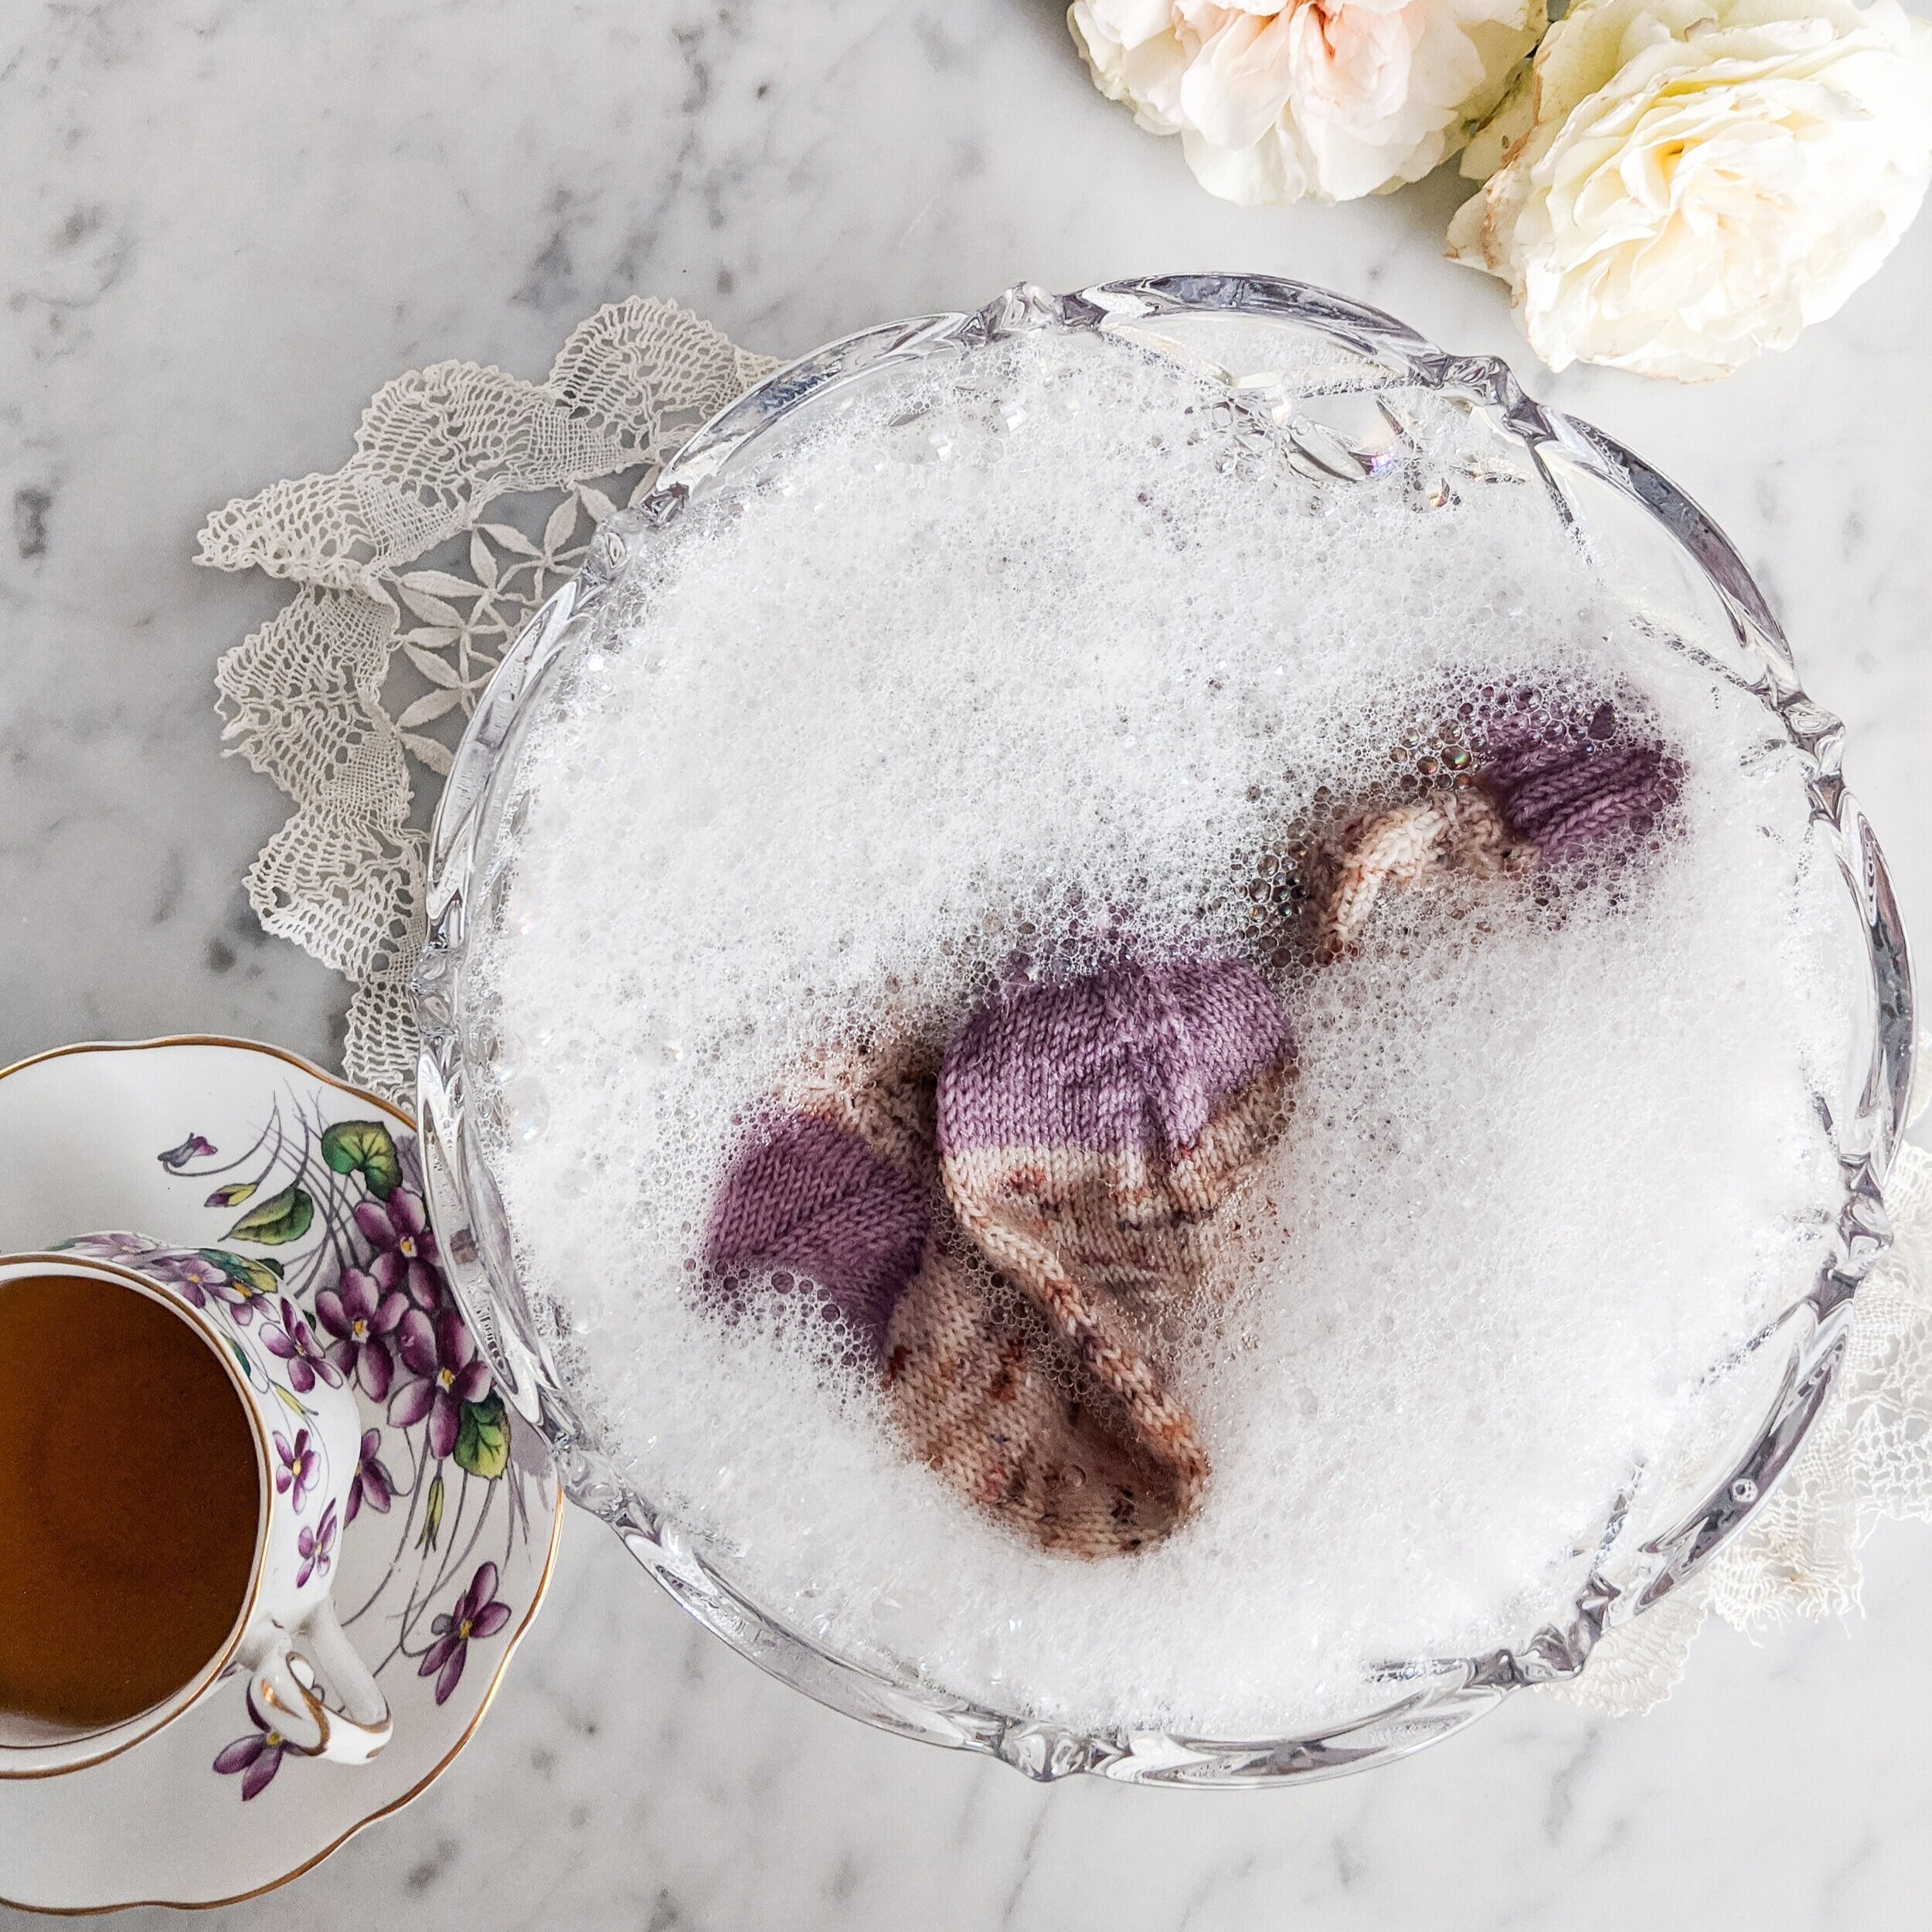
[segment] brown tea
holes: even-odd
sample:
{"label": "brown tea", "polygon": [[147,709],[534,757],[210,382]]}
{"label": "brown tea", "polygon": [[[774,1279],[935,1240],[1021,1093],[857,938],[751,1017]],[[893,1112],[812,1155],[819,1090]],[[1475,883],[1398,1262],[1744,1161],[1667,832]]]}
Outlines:
{"label": "brown tea", "polygon": [[134,1289],[94,1277],[47,1274],[0,1282],[0,1711],[70,1726],[99,1727],[139,1714],[175,1692],[214,1656],[230,1634],[247,1592],[257,1538],[260,1488],[253,1436],[243,1400],[209,1342],[182,1317]]}

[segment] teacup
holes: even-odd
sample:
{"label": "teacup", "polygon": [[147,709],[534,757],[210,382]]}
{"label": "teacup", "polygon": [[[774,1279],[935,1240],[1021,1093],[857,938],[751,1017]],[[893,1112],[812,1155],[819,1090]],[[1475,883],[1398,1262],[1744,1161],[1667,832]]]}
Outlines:
{"label": "teacup", "polygon": [[[83,1235],[46,1252],[0,1257],[0,1311],[11,1289],[16,1376],[57,1328],[68,1372],[55,1376],[50,1356],[39,1381],[15,1389],[15,1427],[29,1397],[58,1423],[60,1462],[52,1444],[15,1444],[16,1519],[0,1530],[15,1541],[7,1558],[54,1603],[97,1604],[121,1638],[151,1604],[165,1620],[200,1591],[205,1616],[234,1606],[226,1634],[182,1680],[130,1714],[87,1697],[9,1698],[0,1676],[0,1778],[49,1777],[96,1765],[151,1736],[207,1697],[236,1695],[223,1680],[241,1675],[254,1718],[290,1752],[345,1763],[366,1763],[389,1738],[390,1716],[383,1692],[342,1630],[332,1602],[337,1548],[357,1463],[361,1420],[356,1400],[301,1316],[279,1295],[272,1264],[165,1248],[133,1233]],[[128,1461],[126,1417],[94,1413],[111,1389],[134,1389],[151,1406],[162,1397],[140,1379],[151,1357],[171,1403],[206,1402],[210,1451],[228,1461],[206,1472],[211,1516],[226,1506],[235,1527],[211,1583],[205,1552],[185,1549],[175,1573],[165,1546],[131,1551],[129,1573],[148,1578],[146,1597],[110,1581],[95,1591],[93,1573],[117,1579],[112,1537],[134,1538],[96,1498],[130,1471],[99,1465],[116,1451]],[[61,1645],[61,1683],[83,1684],[91,1665],[87,1634],[55,1625],[46,1641]],[[97,1363],[79,1311],[107,1316]],[[31,1669],[34,1631],[16,1619],[15,1643]],[[249,1540],[246,1459],[252,1455],[255,1506]],[[175,1509],[185,1544],[204,1526]],[[236,1266],[260,1269],[260,1280],[235,1281]],[[206,1359],[169,1325],[172,1319],[200,1342]],[[141,1670],[128,1663],[118,1682],[141,1685]],[[130,1336],[155,1343],[145,1356]],[[31,1475],[18,1458],[40,1458]]]}

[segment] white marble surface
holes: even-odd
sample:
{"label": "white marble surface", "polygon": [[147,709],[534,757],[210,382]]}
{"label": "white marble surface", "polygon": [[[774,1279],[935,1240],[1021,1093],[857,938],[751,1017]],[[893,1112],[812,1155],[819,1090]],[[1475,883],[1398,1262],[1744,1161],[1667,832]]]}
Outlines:
{"label": "white marble surface", "polygon": [[[1606,374],[1543,375],[1513,335],[1498,287],[1437,258],[1453,182],[1342,210],[1236,211],[1198,192],[1179,158],[1090,94],[1050,0],[752,0],[720,12],[691,0],[344,0],[318,9],[261,0],[13,0],[0,21],[0,1058],[72,1039],[209,1029],[256,1034],[332,1058],[343,995],[320,968],[256,931],[236,884],[281,801],[220,749],[209,678],[216,655],[275,606],[273,587],[191,569],[194,532],[207,508],[282,474],[335,466],[369,393],[401,368],[451,355],[540,373],[566,328],[601,301],[634,291],[677,295],[750,346],[789,352],[879,317],[974,303],[1022,276],[1057,286],[1161,269],[1252,267],[1301,275],[1387,306],[1446,345],[1507,355],[1536,393],[1593,418],[1675,475],[1729,529],[1786,618],[1816,695],[1850,721],[1852,777],[1889,849],[1910,923],[1932,902],[1932,660],[1922,615],[1932,604],[1931,219],[1837,321],[1724,386],[1689,392]],[[1648,1719],[1605,1723],[1528,1699],[1443,1749],[1376,1776],[1297,1792],[1236,1795],[1030,1787],[1005,1769],[877,1737],[783,1692],[685,1621],[594,1525],[573,1523],[551,1604],[474,1746],[429,1795],[287,1890],[220,1917],[236,1927],[814,1928],[1042,1927],[1406,1928],[1932,1927],[1932,1529],[1893,1527],[1872,1543],[1864,1616],[1750,1642],[1714,1631],[1674,1700]]]}

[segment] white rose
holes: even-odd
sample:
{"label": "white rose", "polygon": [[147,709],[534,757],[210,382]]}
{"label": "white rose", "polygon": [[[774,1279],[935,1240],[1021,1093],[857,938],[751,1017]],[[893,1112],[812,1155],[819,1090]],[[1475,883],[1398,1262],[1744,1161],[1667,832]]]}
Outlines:
{"label": "white rose", "polygon": [[1555,370],[1579,359],[1692,381],[1726,375],[1766,349],[1787,347],[1804,325],[1831,315],[1879,267],[1918,209],[1932,172],[1932,27],[1885,0],[1862,9],[1847,0],[1580,0],[1543,41],[1529,80],[1464,155],[1464,173],[1497,170],[1451,224],[1450,253],[1505,278],[1532,346]]}
{"label": "white rose", "polygon": [[1349,199],[1418,179],[1458,150],[1505,94],[1512,71],[1534,46],[1546,19],[1543,0],[1073,0],[1068,23],[1100,91],[1131,106],[1140,125],[1161,134],[1179,134],[1194,173],[1213,192],[1241,203]]}

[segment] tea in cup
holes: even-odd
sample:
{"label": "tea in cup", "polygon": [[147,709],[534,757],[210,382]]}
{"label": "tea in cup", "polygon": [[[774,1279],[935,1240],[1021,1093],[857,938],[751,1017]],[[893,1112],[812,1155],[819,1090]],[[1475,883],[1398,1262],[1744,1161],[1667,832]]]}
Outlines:
{"label": "tea in cup", "polygon": [[0,1778],[70,1773],[100,1762],[148,1736],[243,1672],[254,1714],[295,1753],[365,1762],[387,1741],[390,1718],[380,1689],[340,1628],[330,1598],[362,1423],[354,1395],[276,1354],[198,1289],[195,1252],[162,1250],[138,1236],[83,1236],[90,1258],[61,1250],[0,1259]]}

